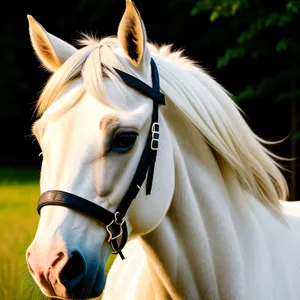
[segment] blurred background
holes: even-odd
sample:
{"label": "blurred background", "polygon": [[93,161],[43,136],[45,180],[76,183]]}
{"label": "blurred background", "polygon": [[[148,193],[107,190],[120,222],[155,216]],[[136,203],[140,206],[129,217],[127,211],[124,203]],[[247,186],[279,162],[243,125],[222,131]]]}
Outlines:
{"label": "blurred background", "polygon": [[[172,43],[175,49],[185,49],[185,54],[196,60],[221,84],[232,94],[234,99],[245,113],[245,119],[256,134],[265,139],[272,141],[285,140],[279,144],[271,146],[270,150],[281,156],[288,158],[297,158],[300,153],[300,112],[297,107],[300,97],[299,61],[300,57],[300,40],[299,36],[300,20],[300,1],[290,0],[273,1],[267,0],[171,0],[150,1],[134,0],[145,23],[149,40],[158,43]],[[34,236],[38,219],[35,209],[36,202],[39,193],[38,180],[41,159],[38,155],[41,149],[30,135],[31,125],[35,119],[34,106],[39,94],[49,75],[40,66],[30,45],[26,15],[30,14],[50,32],[71,43],[78,38],[80,32],[93,33],[100,36],[115,35],[125,7],[125,0],[85,0],[61,1],[53,0],[51,2],[39,1],[6,1],[6,8],[1,11],[0,45],[1,65],[0,75],[1,95],[0,126],[1,130],[0,171],[0,298],[5,300],[18,299],[38,299],[32,290],[31,284],[24,262],[25,249]],[[285,173],[290,189],[290,201],[300,199],[300,176],[299,159],[283,163],[291,171]]]}

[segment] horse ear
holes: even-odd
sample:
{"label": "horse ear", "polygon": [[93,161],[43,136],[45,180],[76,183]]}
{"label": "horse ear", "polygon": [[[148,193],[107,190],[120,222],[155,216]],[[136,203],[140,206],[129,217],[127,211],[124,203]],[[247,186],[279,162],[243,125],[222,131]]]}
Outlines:
{"label": "horse ear", "polygon": [[53,72],[57,70],[65,61],[77,51],[73,46],[53,35],[49,33],[31,16],[27,15],[29,23],[29,30],[31,42],[37,56],[43,65],[49,70]]}
{"label": "horse ear", "polygon": [[118,32],[118,38],[125,53],[130,62],[136,67],[142,71],[148,70],[146,69],[149,68],[151,56],[150,52],[147,46],[147,37],[145,28],[139,12],[131,0],[126,0],[126,9],[119,25]]}

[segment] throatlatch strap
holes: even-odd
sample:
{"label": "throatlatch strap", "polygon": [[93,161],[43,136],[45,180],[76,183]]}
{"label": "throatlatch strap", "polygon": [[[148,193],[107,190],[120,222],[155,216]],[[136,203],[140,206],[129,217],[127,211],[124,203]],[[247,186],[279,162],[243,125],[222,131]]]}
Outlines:
{"label": "throatlatch strap", "polygon": [[[151,193],[153,180],[155,165],[157,153],[157,149],[155,150],[152,149],[150,156],[149,168],[148,173],[146,189],[146,195],[152,194]],[[159,92],[160,88],[159,80],[159,76],[157,68],[154,62],[151,61],[152,75],[153,89]],[[156,126],[153,124],[157,124],[158,127],[159,127],[158,119],[158,103],[155,101],[153,101],[153,106],[152,119],[152,126]],[[156,142],[158,143],[159,137],[159,128],[158,128],[158,133],[155,129],[153,133],[151,129],[152,135],[151,139],[152,138],[154,137]],[[155,148],[158,148],[158,144],[157,147]],[[165,106],[165,101],[164,104]]]}

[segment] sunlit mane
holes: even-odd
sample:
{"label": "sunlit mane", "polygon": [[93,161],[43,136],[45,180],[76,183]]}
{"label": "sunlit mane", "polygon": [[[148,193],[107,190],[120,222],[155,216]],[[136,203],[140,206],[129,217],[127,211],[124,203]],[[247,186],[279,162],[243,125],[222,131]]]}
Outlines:
{"label": "sunlit mane", "polygon": [[[278,215],[281,215],[278,199],[285,200],[288,193],[287,185],[283,176],[279,170],[279,165],[272,158],[278,158],[262,146],[263,140],[257,137],[250,129],[242,117],[237,107],[228,94],[214,79],[207,74],[194,62],[185,57],[180,51],[172,52],[170,46],[163,46],[159,47],[153,44],[148,44],[149,48],[158,66],[161,79],[161,89],[166,96],[168,101],[172,101],[182,113],[182,117],[187,118],[197,129],[207,142],[216,151],[216,158],[220,157],[224,159],[231,168],[233,168],[239,181],[246,190],[250,192],[265,205]],[[82,93],[89,92],[98,99],[105,99],[106,92],[103,83],[103,77],[108,76],[122,89],[121,81],[112,67],[116,67],[130,73],[130,70],[126,70],[118,56],[113,51],[119,47],[117,38],[109,37],[99,40],[88,36],[84,40],[80,40],[80,44],[84,46],[61,66],[50,79],[43,91],[37,105],[37,109],[39,116],[57,99],[72,80],[77,79],[82,80],[82,87],[76,96],[64,110],[69,108],[81,99]]]}

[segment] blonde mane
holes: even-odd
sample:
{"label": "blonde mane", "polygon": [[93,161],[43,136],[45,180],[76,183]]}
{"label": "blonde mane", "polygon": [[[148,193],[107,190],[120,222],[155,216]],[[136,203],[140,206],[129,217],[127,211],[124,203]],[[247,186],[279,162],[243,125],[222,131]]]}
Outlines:
{"label": "blonde mane", "polygon": [[[245,122],[238,108],[224,89],[211,77],[207,74],[194,62],[182,55],[182,51],[171,51],[171,45],[159,47],[149,43],[148,46],[158,66],[161,79],[161,89],[169,101],[173,102],[179,109],[184,117],[188,119],[197,129],[202,136],[216,153],[216,158],[222,157],[234,171],[242,186],[278,216],[282,216],[279,200],[286,200],[288,193],[287,184],[280,170],[280,166],[274,159],[280,159],[262,145],[268,143],[255,135]],[[84,46],[65,62],[52,76],[45,87],[37,103],[37,115],[43,114],[48,107],[57,100],[71,82],[77,79],[82,80],[81,88],[69,104],[56,114],[60,115],[79,101],[83,93],[88,92],[102,101],[109,102],[102,79],[107,76],[113,80],[118,88],[125,92],[124,86],[113,68],[116,67],[129,73],[133,73],[126,69],[114,51],[119,45],[117,38],[113,37],[107,37],[101,40],[87,37],[79,43]]]}

